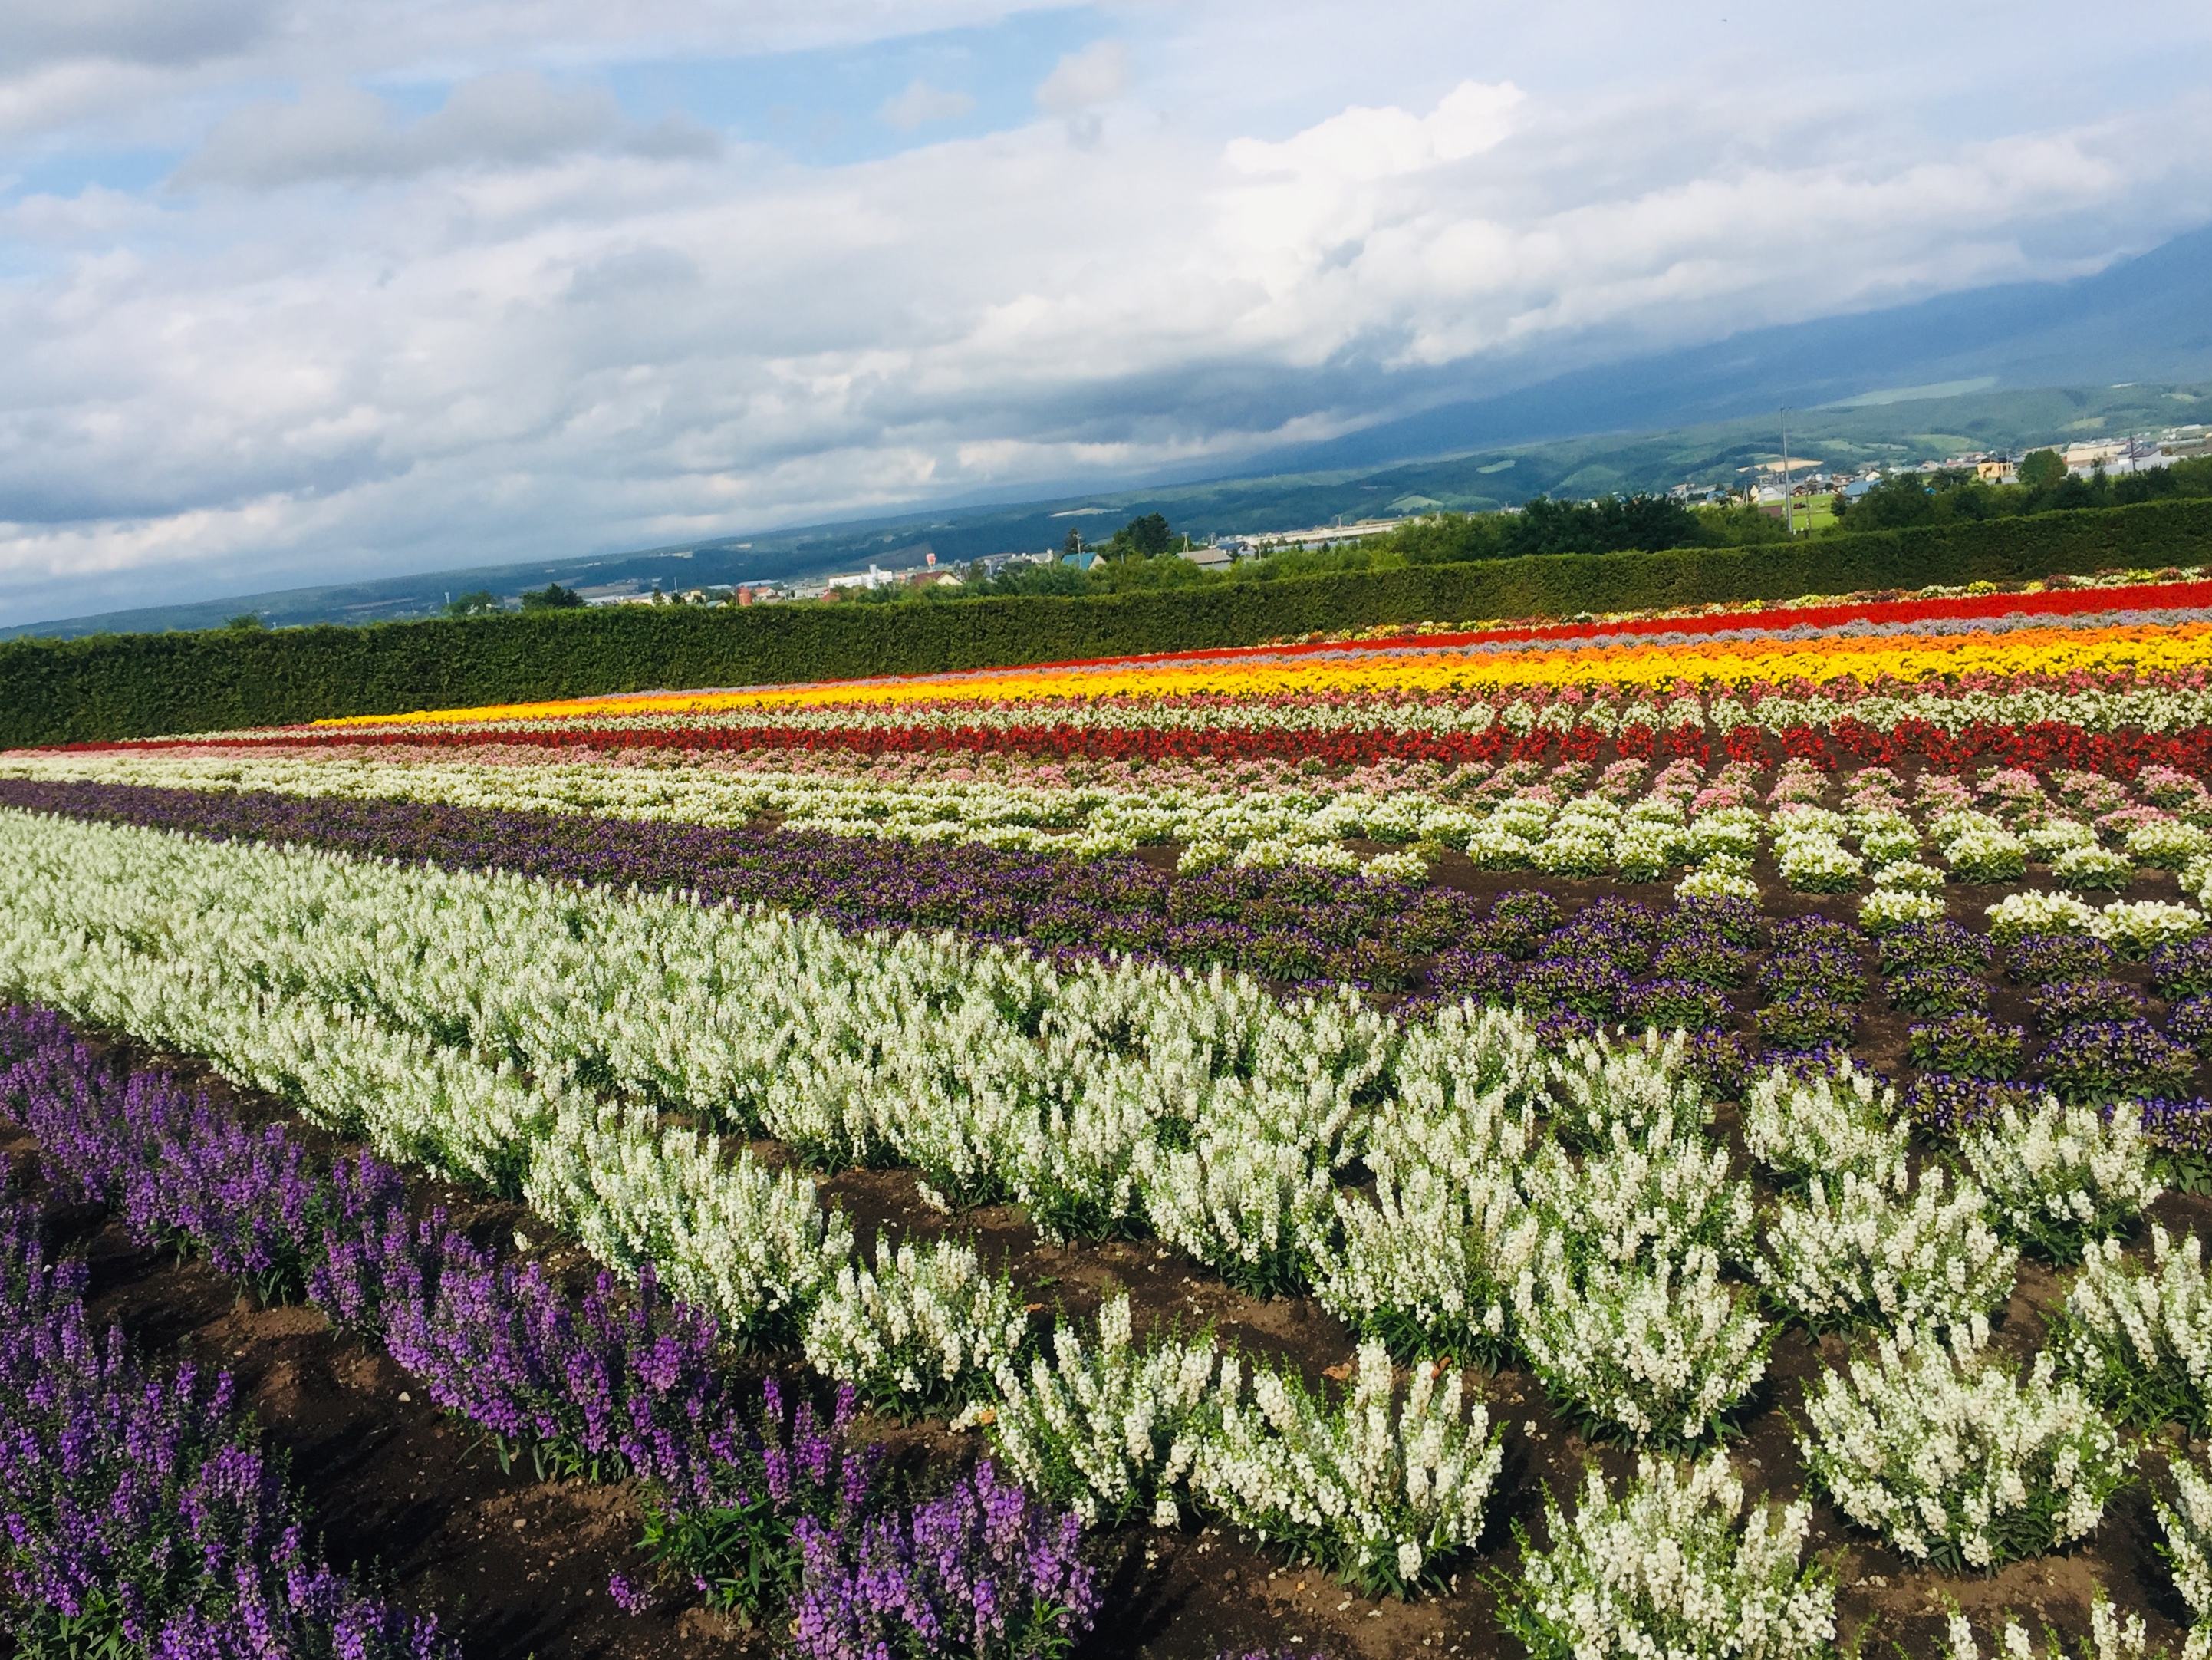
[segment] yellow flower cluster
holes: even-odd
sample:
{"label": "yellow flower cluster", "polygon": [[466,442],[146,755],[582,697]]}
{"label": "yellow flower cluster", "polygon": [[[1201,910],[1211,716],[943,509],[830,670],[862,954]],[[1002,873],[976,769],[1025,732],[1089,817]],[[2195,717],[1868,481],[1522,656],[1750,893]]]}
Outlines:
{"label": "yellow flower cluster", "polygon": [[338,720],[318,724],[346,727],[581,719],[956,702],[1046,701],[1200,696],[1261,697],[1289,694],[1376,693],[1411,696],[1543,685],[1612,684],[1632,689],[1665,683],[1715,684],[1745,680],[1924,680],[1948,678],[2128,671],[2150,675],[2212,666],[2212,622],[2172,626],[2039,627],[1996,635],[1954,623],[1946,631],[1869,638],[1729,638],[1695,643],[1547,641],[1481,653],[1419,646],[1352,653],[1139,660],[1088,668],[1054,666],[726,691],[629,695]]}

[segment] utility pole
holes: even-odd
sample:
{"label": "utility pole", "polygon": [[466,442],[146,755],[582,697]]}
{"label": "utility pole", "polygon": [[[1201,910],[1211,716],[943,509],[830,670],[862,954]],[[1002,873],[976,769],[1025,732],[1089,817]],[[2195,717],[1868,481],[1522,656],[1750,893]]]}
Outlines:
{"label": "utility pole", "polygon": [[1787,406],[1780,410],[1783,461],[1783,487],[1785,513],[1785,536],[1795,538],[1794,512],[1794,498],[1791,484],[1791,474],[1787,433]]}

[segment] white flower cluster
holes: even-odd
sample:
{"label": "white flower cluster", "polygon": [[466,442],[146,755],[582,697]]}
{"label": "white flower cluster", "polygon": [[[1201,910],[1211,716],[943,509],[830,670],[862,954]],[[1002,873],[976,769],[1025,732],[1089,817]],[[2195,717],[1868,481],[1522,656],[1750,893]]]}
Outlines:
{"label": "white flower cluster", "polygon": [[1542,1144],[1522,1175],[1523,1190],[1548,1231],[1565,1238],[1577,1256],[1625,1263],[1638,1259],[1678,1260],[1694,1247],[1711,1247],[1732,1257],[1741,1257],[1753,1226],[1754,1203],[1748,1184],[1731,1177],[1727,1148],[1663,1111],[1642,1139],[1616,1122],[1604,1145],[1577,1164],[1554,1142]]}
{"label": "white flower cluster", "polygon": [[2035,1105],[2005,1110],[1962,1139],[1961,1154],[2009,1235],[2061,1262],[2077,1258],[2086,1241],[2126,1231],[2165,1189],[2153,1170],[2152,1149],[2133,1114],[2114,1112],[2109,1119],[2093,1106],[2065,1106],[2047,1097]]}
{"label": "white flower cluster", "polygon": [[1542,1086],[1552,1128],[1561,1138],[1579,1147],[1603,1146],[1618,1133],[1636,1142],[1670,1139],[1676,1126],[1701,1128],[1710,1118],[1711,1108],[1684,1067],[1686,1038],[1680,1032],[1665,1035],[1652,1031],[1623,1041],[1605,1034],[1577,1041],[1547,1064]]}
{"label": "white flower cluster", "polygon": [[[245,846],[10,813],[0,818],[0,854],[18,874],[0,914],[0,978],[29,995],[215,1060],[245,1081],[287,1093],[325,1122],[534,1203],[617,1262],[653,1254],[675,1283],[744,1326],[756,1314],[789,1317],[850,1254],[842,1222],[823,1223],[808,1182],[727,1161],[694,1130],[664,1128],[642,1103],[736,1128],[763,1128],[817,1162],[905,1161],[946,1204],[1034,1194],[1062,1225],[1106,1232],[1144,1212],[1139,1155],[1168,1128],[1226,1146],[1238,1138],[1297,1150],[1304,1227],[1328,1224],[1329,1181],[1359,1094],[1382,1078],[1395,1025],[1346,994],[1284,1004],[1248,977],[1119,963],[1061,970],[1023,954],[918,932],[852,939],[802,918],[498,875],[400,867],[289,848]],[[1216,1180],[1206,1201],[1249,1231],[1250,1206]],[[767,1205],[758,1229],[702,1219]],[[1164,1214],[1178,1202],[1162,1164]]]}
{"label": "white flower cluster", "polygon": [[2186,868],[2191,860],[2212,853],[2212,831],[2201,825],[2174,818],[2136,824],[2125,834],[2124,846],[2129,857],[2142,865],[2178,873]]}
{"label": "white flower cluster", "polygon": [[2063,887],[2079,890],[2124,890],[2133,879],[2134,866],[2126,854],[2095,844],[2070,846],[2057,852],[2049,861],[2054,879]]}
{"label": "white flower cluster", "polygon": [[1960,1326],[2002,1305],[2013,1290],[2019,1253],[1991,1227],[1985,1196],[1970,1182],[1948,1186],[1941,1169],[1925,1169],[1914,1186],[1901,1160],[1884,1177],[1866,1177],[1847,1169],[1832,1183],[1817,1176],[1802,1194],[1784,1200],[1767,1223],[1755,1276],[1768,1296],[1816,1331],[1861,1322],[1944,1327]]}
{"label": "white flower cluster", "polygon": [[1547,1239],[1544,1259],[1516,1287],[1516,1318],[1522,1350],[1530,1367],[1563,1410],[1596,1436],[1620,1436],[1638,1443],[1690,1444],[1711,1435],[1764,1376],[1771,1333],[1720,1279],[1717,1255],[1700,1246],[1655,1262],[1572,1262],[1555,1237]]}
{"label": "white flower cluster", "polygon": [[1820,1569],[1803,1565],[1811,1510],[1804,1502],[1746,1506],[1744,1487],[1722,1451],[1686,1469],[1642,1457],[1635,1481],[1615,1499],[1595,1468],[1587,1471],[1581,1504],[1571,1520],[1547,1495],[1548,1549],[1530,1549],[1524,1534],[1522,1571],[1501,1598],[1501,1620],[1534,1660],[1592,1660],[1593,1657],[1665,1656],[1669,1660],[1792,1660],[1829,1653],[1835,1632],[1835,1592]]}
{"label": "white flower cluster", "polygon": [[2153,1507],[2164,1536],[2162,1549],[2179,1590],[2194,1618],[2187,1660],[2204,1660],[2212,1655],[2212,1475],[2184,1456],[2172,1459],[2167,1473],[2174,1492],[2172,1502],[2154,1496]]}
{"label": "white flower cluster", "polygon": [[2022,840],[2008,830],[2001,822],[1968,809],[1941,816],[1930,828],[1941,844],[1942,855],[1958,879],[1983,884],[2020,879],[2026,873],[2028,848]]}
{"label": "white flower cluster", "polygon": [[1900,859],[1896,861],[1881,865],[1875,870],[1873,879],[1877,888],[1889,891],[1892,897],[1911,894],[1932,894],[1944,885],[1943,873],[1937,868],[1911,859]]}
{"label": "white flower cluster", "polygon": [[1748,873],[1747,866],[1735,866],[1711,859],[1676,883],[1672,892],[1678,900],[1741,898],[1755,902],[1759,897],[1759,887]]}
{"label": "white flower cluster", "polygon": [[1880,1533],[1905,1557],[1983,1570],[2082,1538],[2099,1525],[2108,1497],[2127,1478],[2134,1455],[2075,1384],[2057,1378],[2047,1355],[2022,1375],[1990,1352],[1979,1324],[1953,1329],[1947,1342],[1905,1329],[1839,1371],[1828,1371],[1808,1394],[1802,1450],[1812,1476],[1853,1522]]}
{"label": "white flower cluster", "polygon": [[1136,1171],[1147,1216],[1156,1235],[1213,1268],[1232,1286],[1258,1297],[1286,1294],[1304,1289],[1310,1280],[1311,1242],[1323,1238],[1333,1211],[1334,1180],[1326,1154],[1273,1138],[1253,1125],[1231,1122],[1201,1134],[1194,1147],[1178,1152],[1150,1141],[1139,1147]]}
{"label": "white flower cluster", "polygon": [[1847,1058],[1809,1073],[1788,1067],[1771,1068],[1751,1082],[1742,1106],[1742,1131],[1748,1154],[1786,1184],[1797,1184],[1822,1173],[1854,1173],[1869,1178],[1887,1179],[1904,1165],[1911,1131],[1893,1089]]}
{"label": "white flower cluster", "polygon": [[1334,1201],[1340,1237],[1337,1247],[1317,1258],[1316,1295],[1328,1311],[1404,1355],[1441,1354],[1498,1365],[1511,1352],[1510,1315],[1515,1285],[1534,1264],[1540,1228],[1506,1171],[1492,1166],[1457,1177],[1423,1163],[1401,1171],[1388,1161],[1378,1161],[1373,1196],[1340,1192]]}
{"label": "white flower cluster", "polygon": [[1126,1295],[1106,1303],[1100,1310],[1093,1341],[1086,1345],[1079,1329],[1063,1322],[1054,1332],[1050,1358],[1034,1358],[1025,1370],[1002,1362],[996,1373],[996,1403],[970,1408],[959,1422],[989,1425],[998,1455],[1022,1481],[1073,1506],[1087,1526],[1114,1525],[1141,1515],[1164,1528],[1178,1524],[1178,1500],[1207,1426],[1214,1395],[1215,1349],[1212,1343],[1163,1342],[1140,1349],[1133,1341],[1130,1305]]}
{"label": "white flower cluster", "polygon": [[1923,867],[1889,866],[1879,874],[1877,890],[1862,899],[1858,911],[1860,925],[1869,933],[1879,937],[1911,924],[1940,920],[1948,913],[1943,901],[1931,893],[1879,880],[1901,869]]}
{"label": "white flower cluster", "polygon": [[[1313,1250],[1316,1295],[1333,1313],[1401,1353],[1502,1360],[1508,1349],[1511,1287],[1534,1258],[1538,1228],[1517,1180],[1539,1136],[1536,1112],[1560,1078],[1577,1076],[1577,1064],[1557,1065],[1539,1049],[1523,1018],[1502,1011],[1461,1006],[1405,1032],[1391,1071],[1396,1091],[1366,1121],[1358,1147],[1376,1179],[1372,1195],[1340,1189],[1334,1196],[1336,1241]],[[1600,1065],[1620,1050],[1577,1050],[1581,1065]]]}
{"label": "white flower cluster", "polygon": [[1224,1359],[1209,1432],[1200,1444],[1190,1479],[1200,1503],[1267,1541],[1279,1541],[1370,1592],[1408,1593],[1478,1541],[1503,1463],[1502,1434],[1492,1432],[1485,1407],[1464,1400],[1464,1372],[1427,1363],[1415,1365],[1402,1398],[1395,1389],[1389,1356],[1378,1342],[1360,1348],[1347,1397],[1334,1407],[1318,1400],[1293,1377],[1261,1368],[1246,1383],[1240,1361]]}
{"label": "white flower cluster", "polygon": [[[446,879],[382,865],[0,814],[0,859],[14,878],[0,919],[0,984],[81,1018],[214,1060],[239,1081],[286,1095],[323,1124],[372,1140],[382,1151],[522,1198],[611,1265],[655,1262],[670,1288],[717,1311],[737,1335],[787,1335],[800,1309],[850,1255],[851,1234],[841,1215],[823,1215],[810,1180],[726,1155],[708,1140],[632,1106],[604,1104],[577,1081],[590,1034],[578,994],[596,979],[560,913],[544,921],[571,949],[544,959],[531,927],[513,926],[548,889],[503,878]],[[671,907],[672,944],[682,946],[682,907]]]}
{"label": "white flower cluster", "polygon": [[2034,933],[2088,934],[2097,914],[2094,908],[2070,895],[2026,892],[2009,896],[1986,908],[1991,937],[2000,946],[2008,946],[2025,935]]}
{"label": "white flower cluster", "polygon": [[[2075,1649],[2046,1624],[2040,1645],[2027,1627],[2009,1616],[1994,1634],[1995,1645],[1989,1660],[2172,1660],[2167,1648],[2151,1640],[2146,1623],[2140,1615],[2121,1616],[2100,1588],[2092,1601],[2087,1647]],[[1942,1660],[1984,1660],[1970,1620],[1954,1608],[1947,1622],[1947,1649]],[[2184,1651],[2180,1660],[2203,1660],[2212,1650],[2193,1639]]]}
{"label": "white flower cluster", "polygon": [[13,814],[0,815],[0,859],[12,876],[0,918],[0,984],[76,1015],[212,1059],[240,1081],[286,1094],[322,1122],[453,1176],[526,1199],[610,1263],[655,1260],[672,1287],[714,1308],[738,1330],[792,1336],[805,1306],[850,1256],[850,1231],[799,1174],[769,1172],[692,1128],[663,1125],[644,1103],[675,1107],[697,1121],[764,1128],[825,1159],[903,1158],[951,1201],[1029,1189],[1109,1225],[1132,1209],[1138,1148],[1165,1122],[1258,1124],[1325,1173],[1315,1213],[1329,1216],[1325,1175],[1360,1091],[1381,1076],[1390,1024],[1348,997],[1282,1004],[1246,978],[1117,964],[1063,972],[1025,956],[919,933],[852,939],[804,919],[495,875],[449,873]]}
{"label": "white flower cluster", "polygon": [[807,1322],[804,1348],[809,1363],[827,1377],[850,1383],[870,1402],[902,1412],[970,1397],[990,1386],[998,1371],[1016,1362],[1027,1338],[1027,1313],[1006,1280],[984,1274],[974,1248],[954,1242],[937,1242],[922,1250],[904,1243],[887,1262],[880,1257],[873,1268],[849,1262],[818,1301]]}
{"label": "white flower cluster", "polygon": [[2112,1239],[2091,1243],[2057,1320],[2052,1350],[2062,1367],[2122,1420],[2149,1428],[2176,1419],[2194,1434],[2212,1428],[2212,1281],[2203,1264],[2202,1240],[2192,1235],[2176,1240],[2154,1223],[2148,1267]]}
{"label": "white flower cluster", "polygon": [[[630,1268],[652,1262],[670,1289],[719,1313],[736,1341],[785,1341],[793,1336],[803,1310],[852,1253],[853,1232],[842,1212],[823,1213],[812,1181],[791,1171],[767,1171],[744,1148],[730,1161],[708,1136],[658,1125],[647,1113],[629,1107],[581,1108],[563,1105],[551,1134],[518,1148],[528,1161],[522,1195],[540,1217],[573,1234],[599,1261]],[[310,1064],[339,1058],[325,1049]],[[374,1139],[383,1140],[373,1117],[366,1125]]]}
{"label": "white flower cluster", "polygon": [[2147,900],[2114,903],[2098,911],[2089,922],[2088,932],[2127,961],[2144,960],[2158,946],[2195,936],[2206,927],[2205,913],[2191,907],[2166,901]]}
{"label": "white flower cluster", "polygon": [[2160,944],[2196,935],[2206,927],[2206,913],[2192,907],[2166,901],[2117,901],[2099,909],[2071,895],[2029,892],[2012,895],[1986,908],[1992,938],[2000,945],[2009,945],[2028,933],[2062,933],[2087,935],[2103,941],[2125,959],[2142,960]]}
{"label": "white flower cluster", "polygon": [[1811,893],[1834,894],[1855,891],[1865,873],[1865,860],[1845,848],[1840,838],[1849,827],[1843,816],[1820,808],[1784,807],[1776,818],[1774,848],[1777,867],[1784,881],[1793,889]]}
{"label": "white flower cluster", "polygon": [[1485,1407],[1465,1398],[1464,1372],[1427,1363],[1415,1366],[1401,1395],[1386,1349],[1373,1341],[1361,1347],[1346,1397],[1334,1405],[1316,1397],[1293,1377],[1216,1353],[1211,1342],[1134,1345],[1127,1298],[1103,1307],[1091,1343],[1065,1322],[1054,1334],[1050,1357],[997,1369],[997,1402],[972,1406],[957,1422],[989,1427],[998,1455],[1024,1481],[1071,1505],[1090,1527],[1146,1517],[1162,1528],[1177,1525],[1193,1505],[1313,1559],[1366,1590],[1407,1594],[1480,1537],[1490,1493],[1503,1468],[1502,1433],[1492,1430]]}

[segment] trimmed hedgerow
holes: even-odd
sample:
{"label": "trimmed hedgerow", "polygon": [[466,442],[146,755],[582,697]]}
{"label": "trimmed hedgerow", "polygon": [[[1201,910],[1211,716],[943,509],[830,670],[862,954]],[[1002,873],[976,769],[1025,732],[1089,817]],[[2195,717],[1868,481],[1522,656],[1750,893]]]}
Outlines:
{"label": "trimmed hedgerow", "polygon": [[1693,548],[1649,553],[1540,556],[1081,599],[1012,597],[940,605],[606,608],[373,625],[21,640],[0,645],[0,745],[108,739],[445,706],[652,689],[851,678],[1254,643],[1322,630],[1425,620],[1613,611],[1717,600],[1766,599],[2212,561],[2212,500],[2189,500],[1972,524],[1818,538],[1800,547]]}

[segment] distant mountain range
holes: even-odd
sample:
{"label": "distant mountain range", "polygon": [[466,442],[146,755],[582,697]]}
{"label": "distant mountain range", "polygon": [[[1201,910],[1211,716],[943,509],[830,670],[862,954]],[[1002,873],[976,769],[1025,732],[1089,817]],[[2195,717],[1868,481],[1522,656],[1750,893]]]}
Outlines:
{"label": "distant mountain range", "polygon": [[1667,487],[1684,479],[1723,483],[1779,452],[1774,410],[1791,404],[1792,450],[1838,466],[1917,459],[1973,448],[2011,448],[2075,437],[2212,420],[2212,228],[2077,280],[1989,287],[1891,308],[1742,333],[1708,345],[1636,356],[1482,398],[1448,403],[1330,441],[1258,457],[1234,477],[1154,483],[1028,502],[947,508],[627,553],[476,568],[127,611],[0,629],[0,636],[205,628],[250,610],[271,624],[384,620],[434,614],[451,594],[483,588],[505,596],[547,583],[689,587],[915,562],[927,550],[948,564],[992,553],[1056,546],[1072,523],[1100,532],[1155,510],[1195,535],[1292,529],[1345,517],[1500,508],[1544,492],[1577,496]]}

